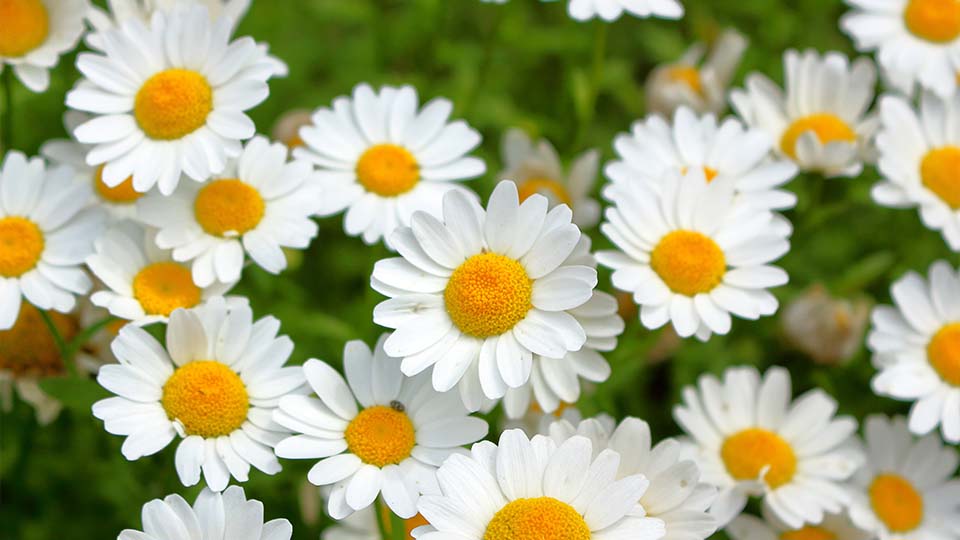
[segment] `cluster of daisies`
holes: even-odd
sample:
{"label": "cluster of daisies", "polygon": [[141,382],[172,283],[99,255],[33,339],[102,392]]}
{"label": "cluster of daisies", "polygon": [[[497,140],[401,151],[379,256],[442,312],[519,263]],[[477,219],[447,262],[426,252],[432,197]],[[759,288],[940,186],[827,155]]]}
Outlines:
{"label": "cluster of daisies", "polygon": [[[0,63],[32,91],[44,91],[58,56],[86,43],[75,64],[82,77],[65,97],[68,139],[48,141],[37,158],[8,149],[0,166],[0,373],[50,421],[57,407],[35,382],[80,367],[113,395],[92,407],[107,432],[124,437],[121,453],[131,461],[175,447],[175,472],[184,486],[205,486],[193,506],[176,494],[144,505],[142,531],[124,530],[121,540],[289,540],[293,530],[287,520],[264,521],[264,507],[237,487],[253,474],[277,475],[284,460],[310,460],[307,481],[319,487],[334,525],[325,539],[383,540],[393,526],[423,540],[703,540],[721,528],[736,540],[941,540],[960,537],[960,481],[956,474],[960,436],[960,274],[944,260],[933,263],[926,277],[910,272],[890,288],[895,305],[875,308],[867,344],[875,354],[874,392],[913,403],[909,418],[869,416],[862,428],[819,388],[794,399],[787,370],[734,367],[685,389],[673,415],[684,435],[656,442],[643,419],[582,418],[573,407],[585,389],[612,376],[602,353],[614,350],[624,327],[615,296],[598,289],[598,264],[612,270],[612,286],[636,304],[641,325],[703,340],[730,332],[735,319],[757,320],[779,310],[771,289],[789,282],[777,261],[789,251],[795,195],[784,187],[799,174],[854,178],[871,165],[884,177],[872,190],[878,205],[918,208],[924,225],[941,232],[949,249],[960,251],[960,0],[853,0],[841,24],[863,52],[876,51],[887,93],[877,99],[875,61],[832,52],[786,51],[784,89],[761,74],[749,75],[743,88],[726,92],[747,42],[736,32],[725,33],[709,53],[699,44],[648,80],[649,115],[613,141],[616,158],[603,165],[605,210],[593,197],[601,156],[591,149],[565,167],[552,145],[513,129],[504,134],[501,179],[485,203],[468,185],[488,168],[473,152],[482,140],[443,97],[421,103],[415,88],[361,85],[328,105],[286,120],[272,143],[245,113],[269,97],[269,81],[288,69],[265,45],[233,33],[250,0],[112,0],[106,12],[81,0],[0,0]],[[369,245],[382,243],[396,255],[376,262],[369,285],[386,298],[372,312],[372,323],[388,329],[375,344],[349,341],[340,359],[286,365],[295,346],[272,315],[256,319],[247,298],[228,294],[250,264],[277,275],[287,268],[287,252],[307,248],[319,232],[314,218],[343,214],[343,231]],[[678,19],[684,11],[676,0],[569,0],[572,18],[614,20],[624,13]],[[511,423],[493,437],[482,415],[500,405]],[[585,231],[598,226],[613,248],[594,253]],[[729,102],[737,116],[721,116]]]}

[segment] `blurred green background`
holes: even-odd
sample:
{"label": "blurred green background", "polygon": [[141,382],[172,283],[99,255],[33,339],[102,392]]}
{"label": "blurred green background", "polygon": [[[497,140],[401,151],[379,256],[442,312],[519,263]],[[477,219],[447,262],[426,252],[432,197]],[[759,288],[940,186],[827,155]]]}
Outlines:
{"label": "blurred green background", "polygon": [[[837,20],[845,9],[840,0],[683,0],[688,12],[683,21],[640,20],[626,16],[604,29],[604,22],[578,23],[568,19],[564,2],[542,4],[534,0],[514,0],[503,6],[463,0],[257,0],[237,32],[267,43],[290,67],[290,77],[271,81],[271,97],[251,113],[261,132],[268,133],[277,117],[289,109],[321,107],[361,82],[415,85],[423,101],[439,95],[453,99],[456,115],[481,131],[485,139],[478,153],[488,162],[488,175],[469,184],[486,197],[502,164],[498,152],[501,133],[514,125],[553,141],[566,161],[587,148],[597,148],[610,160],[612,138],[644,115],[643,82],[654,65],[678,58],[693,41],[711,41],[727,26],[740,30],[752,40],[734,84],[739,85],[748,71],[760,71],[782,82],[782,52],[790,47],[853,52],[850,43],[838,30]],[[115,538],[123,528],[139,528],[141,504],[170,493],[182,493],[191,503],[199,489],[180,486],[173,467],[173,445],[158,455],[130,463],[120,456],[121,438],[107,434],[88,408],[102,394],[93,382],[65,391],[66,410],[52,426],[36,426],[31,408],[19,401],[0,417],[0,538],[22,540]],[[819,386],[839,398],[841,411],[862,418],[870,412],[906,413],[907,405],[873,397],[868,385],[873,370],[863,346],[846,366],[818,366],[785,344],[778,316],[755,322],[737,320],[729,336],[715,336],[707,343],[687,341],[654,364],[648,352],[662,336],[630,320],[617,350],[608,355],[614,376],[577,404],[587,414],[635,415],[650,421],[656,438],[678,434],[670,414],[682,387],[704,372],[718,373],[732,364],[789,366],[796,392]],[[814,176],[800,177],[788,186],[801,197],[797,209],[787,214],[796,227],[791,252],[780,263],[790,272],[791,284],[774,291],[784,305],[811,284],[823,282],[833,294],[889,302],[888,284],[910,268],[923,272],[937,257],[954,259],[939,236],[923,228],[915,212],[881,208],[870,202],[869,189],[878,174],[870,167],[859,179],[830,181]],[[381,331],[371,323],[371,309],[381,298],[367,286],[373,263],[388,254],[382,246],[368,247],[342,233],[340,216],[321,220],[321,234],[292,269],[277,277],[249,268],[237,292],[248,295],[258,316],[274,314],[295,343],[294,363],[316,356],[338,364],[344,342],[358,337],[372,343]],[[63,95],[78,77],[71,56],[61,59],[48,92],[38,96],[15,84],[13,115],[16,148],[33,155],[44,140],[62,136]],[[265,501],[267,517],[286,517],[294,523],[294,539],[316,539],[326,522],[313,519],[316,503],[304,514],[298,497],[310,462],[287,461],[281,474],[273,478],[254,471],[245,487],[249,497]],[[607,31],[605,62],[596,70],[597,40]],[[609,245],[595,229],[590,232],[598,249]],[[609,273],[601,272],[601,287],[610,291]]]}

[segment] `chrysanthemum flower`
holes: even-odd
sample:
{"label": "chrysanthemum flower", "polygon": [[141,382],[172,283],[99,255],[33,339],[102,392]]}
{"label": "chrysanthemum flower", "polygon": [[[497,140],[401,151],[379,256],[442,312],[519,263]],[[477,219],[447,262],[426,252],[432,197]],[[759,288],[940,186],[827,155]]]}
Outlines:
{"label": "chrysanthemum flower", "polygon": [[683,5],[677,0],[569,0],[568,11],[571,18],[580,21],[584,21],[596,18],[609,22],[616,20],[625,13],[641,18],[654,17],[669,19],[680,19],[684,13]]}
{"label": "chrysanthemum flower", "polygon": [[807,525],[798,529],[793,529],[782,524],[773,516],[767,515],[763,519],[747,514],[743,514],[737,517],[726,527],[725,531],[732,540],[870,540],[875,537],[853,525],[847,514],[843,513],[826,515],[821,523],[817,525]]}
{"label": "chrysanthemum flower", "polygon": [[84,30],[84,16],[88,6],[87,0],[0,0],[0,73],[6,67],[13,69],[14,73],[27,88],[35,92],[43,92],[49,87],[49,70],[57,65],[60,56],[76,47]]}

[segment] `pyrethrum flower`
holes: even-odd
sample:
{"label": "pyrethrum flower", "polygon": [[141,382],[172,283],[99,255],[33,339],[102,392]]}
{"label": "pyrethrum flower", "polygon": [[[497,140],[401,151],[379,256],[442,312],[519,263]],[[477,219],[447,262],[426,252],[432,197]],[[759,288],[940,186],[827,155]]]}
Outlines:
{"label": "pyrethrum flower", "polygon": [[95,117],[76,128],[74,134],[79,142],[95,145],[86,158],[90,166],[105,164],[101,176],[107,186],[117,186],[131,177],[135,191],[146,192],[156,184],[164,195],[173,193],[183,173],[200,183],[223,171],[228,159],[240,155],[242,141],[255,135],[255,125],[244,112],[265,100],[269,93],[266,82],[274,72],[264,53],[250,37],[230,41],[231,20],[223,16],[212,23],[205,7],[190,4],[165,12],[155,13],[148,27],[136,19],[125,21],[120,27],[101,33],[104,54],[83,53],[77,58],[77,67],[85,77],[66,97],[69,108],[93,113]]}
{"label": "pyrethrum flower", "polygon": [[164,347],[139,326],[128,324],[122,328],[112,347],[120,365],[106,365],[101,368],[97,380],[105,388],[118,396],[98,401],[93,407],[94,416],[104,421],[107,432],[127,437],[120,451],[130,461],[159,452],[180,436],[175,462],[178,476],[185,486],[197,485],[202,475],[209,489],[222,492],[232,477],[240,482],[246,481],[251,466],[271,475],[280,471],[281,467],[271,448],[289,432],[272,421],[271,415],[281,397],[301,391],[305,383],[300,367],[283,367],[294,346],[287,336],[276,337],[280,321],[269,316],[253,322],[250,307],[231,307],[216,299],[191,310],[178,309],[171,315]]}
{"label": "pyrethrum flower", "polygon": [[743,514],[734,519],[726,528],[725,532],[734,540],[870,540],[874,538],[868,533],[858,528],[852,524],[849,517],[845,513],[826,515],[823,521],[817,525],[807,525],[798,529],[787,528],[773,516],[766,516],[762,519],[748,514]]}
{"label": "pyrethrum flower", "polygon": [[60,56],[76,47],[84,30],[84,16],[88,6],[88,0],[0,0],[0,73],[5,68],[13,69],[15,75],[27,88],[35,92],[43,92],[49,87],[49,70],[57,65]]}
{"label": "pyrethrum flower", "polygon": [[874,354],[873,362],[879,372],[872,381],[872,388],[877,394],[913,403],[910,413],[909,425],[912,432],[922,436],[940,426],[944,439],[954,443],[960,442],[960,276],[946,261],[937,261],[930,266],[928,281],[913,271],[894,282],[890,290],[895,306],[877,306],[872,313],[872,326],[866,343]]}
{"label": "pyrethrum flower", "polygon": [[450,190],[466,190],[455,182],[480,176],[486,170],[484,161],[467,155],[481,142],[480,134],[462,121],[447,122],[453,107],[451,101],[441,98],[434,99],[418,110],[418,96],[413,87],[383,87],[376,93],[368,84],[359,84],[351,97],[342,96],[334,100],[332,108],[320,108],[314,113],[312,125],[301,128],[299,134],[305,145],[294,150],[294,156],[317,164],[323,185],[323,203],[319,215],[332,215],[345,210],[344,229],[349,236],[362,236],[364,243],[372,244],[390,235],[398,225],[409,225],[413,213],[420,210],[439,216],[443,195]]}
{"label": "pyrethrum flower", "polygon": [[625,13],[641,18],[654,17],[669,19],[680,19],[684,13],[683,5],[677,0],[569,0],[568,13],[574,20],[583,21],[599,18],[607,22],[614,21]]}
{"label": "pyrethrum flower", "polygon": [[794,529],[820,524],[826,515],[842,512],[851,499],[842,484],[850,478],[863,461],[862,453],[850,444],[858,423],[851,417],[835,417],[837,403],[820,389],[811,390],[792,402],[789,371],[779,367],[771,368],[762,378],[754,367],[727,368],[722,382],[712,375],[700,376],[698,388],[686,387],[683,391],[683,404],[674,408],[674,418],[690,438],[687,449],[700,467],[703,481],[719,488],[719,494],[710,511],[723,526],[743,510],[749,495],[762,495],[764,507],[787,527]]}
{"label": "pyrethrum flower", "polygon": [[287,260],[281,248],[305,249],[317,233],[317,225],[310,218],[320,204],[321,198],[310,164],[302,160],[287,161],[287,147],[280,143],[269,143],[266,138],[258,136],[247,143],[238,158],[228,160],[225,169],[203,184],[192,184],[184,186],[171,196],[165,197],[155,193],[138,202],[138,218],[158,229],[156,244],[163,249],[171,249],[174,261],[191,262],[193,281],[204,288],[216,282],[231,283],[239,280],[246,254],[260,267],[275,275],[287,267]]}
{"label": "pyrethrum flower", "polygon": [[874,118],[865,115],[873,99],[877,72],[871,60],[861,57],[852,63],[841,53],[831,52],[822,56],[811,49],[803,53],[791,50],[785,53],[786,94],[764,75],[754,73],[747,78],[746,89],[733,91],[731,98],[735,110],[749,126],[763,129],[777,141],[776,152],[795,161],[802,170],[819,172],[831,177],[838,176],[857,177],[863,169],[863,161],[870,158],[870,140],[876,127]]}
{"label": "pyrethrum flower", "polygon": [[421,493],[436,491],[435,469],[462,446],[483,438],[487,432],[487,422],[468,415],[455,394],[435,392],[425,377],[405,378],[400,372],[398,359],[387,356],[383,348],[384,335],[373,352],[361,341],[347,342],[343,360],[346,380],[329,365],[317,359],[308,360],[302,368],[307,380],[317,397],[291,396],[282,399],[273,419],[296,433],[276,445],[277,456],[293,459],[321,459],[308,472],[308,481],[319,486],[333,486],[328,498],[328,513],[337,520],[370,506],[381,493],[388,507],[401,518],[411,518],[417,513],[416,506]]}

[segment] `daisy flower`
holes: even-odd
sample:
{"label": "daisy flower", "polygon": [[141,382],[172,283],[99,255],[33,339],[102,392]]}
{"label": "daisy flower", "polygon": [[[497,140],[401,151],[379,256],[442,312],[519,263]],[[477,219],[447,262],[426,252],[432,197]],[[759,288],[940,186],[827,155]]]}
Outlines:
{"label": "daisy flower", "polygon": [[[95,243],[95,252],[87,258],[86,264],[95,275],[107,288],[93,293],[90,299],[93,304],[107,309],[112,315],[141,326],[159,321],[166,322],[173,311],[182,308],[194,308],[210,298],[224,295],[234,284],[214,284],[207,287],[199,287],[193,281],[189,267],[172,260],[169,251],[158,249],[154,243],[155,232],[146,230],[140,225],[130,222],[121,222],[102,235]],[[238,298],[244,304],[246,299]]]}
{"label": "daisy flower", "polygon": [[582,228],[594,227],[600,219],[600,203],[590,196],[596,181],[599,156],[599,152],[595,150],[587,151],[574,160],[568,174],[565,173],[556,150],[546,139],[538,140],[535,146],[530,138],[520,129],[510,129],[504,135],[501,145],[501,151],[505,164],[505,170],[499,174],[499,179],[512,180],[517,183],[521,202],[536,192],[548,198],[551,206],[564,203],[573,210],[573,223]]}
{"label": "daisy flower", "polygon": [[203,288],[216,282],[231,283],[240,279],[246,253],[259,267],[276,275],[288,266],[282,248],[305,249],[318,232],[317,224],[309,218],[322,202],[310,163],[301,160],[287,161],[287,147],[280,143],[269,143],[265,137],[257,136],[246,144],[237,158],[228,160],[224,169],[204,184],[188,184],[168,198],[154,192],[138,203],[138,218],[157,229],[156,243],[160,248],[172,250],[173,259],[180,262],[191,262],[193,281]]}
{"label": "daisy flower", "polygon": [[28,159],[21,152],[9,151],[0,165],[0,280],[0,330],[12,328],[21,306],[21,296],[39,308],[65,313],[74,309],[76,295],[86,294],[93,284],[80,266],[92,249],[93,240],[99,235],[105,218],[99,209],[88,207],[92,186],[75,183],[73,171],[66,167],[47,168],[41,158]]}
{"label": "daisy flower", "polygon": [[854,523],[872,533],[871,537],[880,540],[939,540],[960,537],[960,478],[955,476],[959,460],[957,449],[944,445],[937,435],[928,435],[918,439],[911,436],[904,419],[899,417],[891,419],[877,414],[867,418],[865,425],[865,440],[868,459],[853,479],[854,496],[850,511]]}
{"label": "daisy flower", "polygon": [[225,538],[241,540],[291,540],[293,528],[287,519],[276,519],[264,522],[264,506],[259,500],[247,499],[243,489],[237,486],[232,486],[222,493],[205,489],[200,493],[192,507],[179,495],[175,494],[146,503],[142,511],[143,531],[127,529],[120,533],[117,540],[221,540]]}
{"label": "daisy flower", "polygon": [[324,107],[314,112],[312,124],[299,130],[304,146],[294,149],[293,155],[316,164],[323,182],[323,204],[319,215],[331,215],[344,211],[344,229],[349,236],[362,236],[364,243],[372,244],[390,235],[398,225],[409,225],[414,211],[423,210],[439,216],[443,195],[450,190],[467,190],[454,182],[481,176],[486,170],[483,160],[467,155],[480,144],[481,135],[462,121],[448,122],[453,106],[449,100],[440,98],[430,101],[420,111],[416,90],[408,85],[398,88],[386,86],[376,92],[366,83],[355,87],[352,97],[339,96],[330,108]]}
{"label": "daisy flower", "polygon": [[895,306],[877,306],[872,313],[872,325],[867,340],[868,347],[873,353],[873,364],[879,371],[872,381],[872,388],[876,394],[914,403],[910,411],[909,426],[913,433],[924,435],[940,426],[944,439],[953,443],[960,443],[960,276],[946,261],[937,261],[930,266],[928,281],[914,272],[910,272],[892,284],[891,293]]}
{"label": "daisy flower", "polygon": [[250,307],[228,307],[222,300],[214,299],[198,308],[174,310],[166,330],[166,348],[139,326],[127,324],[111,346],[120,364],[101,367],[97,380],[106,389],[117,396],[98,401],[93,407],[94,416],[102,420],[108,433],[127,437],[120,451],[130,461],[157,453],[179,436],[182,440],[177,447],[175,465],[180,481],[186,486],[197,485],[202,475],[209,489],[222,492],[232,477],[240,482],[246,482],[251,465],[266,474],[274,475],[282,469],[271,448],[286,435],[284,428],[272,422],[271,415],[281,397],[302,391],[304,380],[300,367],[283,367],[293,349],[293,343],[285,336],[276,337],[280,321],[269,316],[253,322]]}
{"label": "daisy flower", "polygon": [[819,389],[810,390],[790,404],[791,388],[789,371],[778,367],[770,368],[763,377],[753,367],[734,367],[726,370],[722,381],[712,375],[700,376],[697,388],[689,386],[683,389],[683,404],[674,408],[674,418],[689,437],[683,450],[696,460],[703,475],[701,480],[719,488],[719,494],[710,511],[723,526],[744,509],[749,494],[763,496],[763,507],[787,527],[794,529],[820,524],[826,515],[842,511],[851,499],[842,484],[850,478],[863,461],[862,453],[850,444],[858,423],[851,417],[835,417],[838,403]]}
{"label": "daisy flower", "polygon": [[640,320],[646,328],[656,329],[671,321],[678,335],[706,340],[714,333],[727,334],[731,327],[731,314],[751,320],[774,313],[778,306],[777,299],[765,289],[788,283],[786,271],[769,264],[789,251],[786,229],[776,226],[773,213],[736,201],[732,178],[720,178],[708,183],[703,168],[694,168],[681,177],[677,171],[669,172],[659,187],[643,182],[612,184],[604,192],[615,206],[608,208],[601,229],[618,250],[597,252],[597,258],[601,264],[613,269],[612,282],[614,287],[633,294],[633,300],[641,307]]}
{"label": "daisy flower", "polygon": [[614,480],[622,458],[615,452],[605,449],[594,459],[590,439],[576,435],[558,445],[549,438],[538,435],[529,440],[521,430],[509,430],[501,434],[498,445],[485,441],[474,445],[469,455],[456,454],[447,459],[437,472],[437,478],[442,494],[422,496],[418,508],[430,525],[415,532],[417,540],[476,540],[513,538],[581,540],[610,540],[619,539],[654,540],[664,537],[663,522],[644,517],[644,510],[638,502],[650,483],[640,474]]}
{"label": "daisy flower", "polygon": [[726,527],[725,531],[732,540],[871,540],[875,537],[853,525],[846,513],[826,515],[821,523],[817,525],[807,525],[798,529],[793,529],[782,524],[773,516],[767,516],[762,519],[748,514],[743,514],[737,517]]}
{"label": "daisy flower", "polygon": [[361,341],[347,342],[343,360],[346,380],[326,363],[315,359],[308,360],[302,368],[307,380],[317,397],[291,396],[282,399],[273,416],[274,421],[296,433],[275,446],[278,457],[293,459],[320,459],[309,471],[308,480],[316,486],[333,486],[328,499],[328,513],[337,520],[370,506],[379,494],[394,513],[405,519],[415,516],[417,500],[422,492],[436,492],[435,470],[445,458],[486,435],[488,425],[481,419],[469,416],[456,395],[436,393],[424,377],[406,378],[401,375],[397,359],[388,356],[383,349],[384,334],[373,352]]}
{"label": "daisy flower", "polygon": [[59,56],[75,48],[84,32],[83,18],[88,6],[87,0],[0,0],[0,73],[6,67],[10,68],[21,82],[33,92],[43,92],[49,87],[49,70],[57,65]]}
{"label": "daisy flower", "polygon": [[680,19],[684,13],[683,5],[677,0],[569,0],[568,11],[571,18],[580,21],[585,21],[595,18],[599,18],[606,22],[611,22],[621,17],[625,12],[640,18],[655,17],[667,19]]}
{"label": "daisy flower", "polygon": [[107,186],[117,186],[132,176],[134,190],[144,193],[157,184],[163,194],[170,195],[178,185],[182,173],[200,183],[223,171],[229,158],[240,156],[242,141],[255,135],[254,123],[244,112],[263,101],[269,93],[266,81],[274,74],[264,52],[248,37],[230,42],[231,20],[224,16],[211,23],[207,9],[190,3],[168,13],[156,12],[148,26],[137,20],[127,20],[119,27],[102,33],[104,54],[84,53],[77,58],[77,67],[85,77],[66,97],[68,108],[93,113],[93,118],[77,127],[73,134],[80,143],[95,145],[85,158],[90,166],[105,164],[101,176]]}
{"label": "daisy flower", "polygon": [[394,329],[384,345],[388,354],[402,359],[401,370],[410,377],[432,367],[432,384],[441,393],[459,384],[464,402],[472,411],[479,407],[483,395],[494,400],[504,396],[508,388],[517,388],[530,381],[534,355],[558,359],[582,349],[587,342],[587,331],[572,311],[588,305],[598,280],[596,270],[582,257],[572,257],[582,237],[579,229],[571,223],[572,212],[563,204],[548,211],[548,199],[536,193],[520,204],[516,184],[505,180],[496,186],[485,211],[471,198],[459,192],[449,193],[443,200],[442,221],[422,211],[413,216],[410,227],[398,228],[391,240],[402,256],[379,261],[374,268],[370,285],[389,298],[374,309],[374,323]]}
{"label": "daisy flower", "polygon": [[886,96],[881,102],[881,127],[876,144],[880,155],[878,164],[883,180],[875,185],[872,191],[873,198],[879,205],[897,208],[918,207],[921,220],[926,227],[940,231],[952,250],[960,252],[960,154],[960,133],[955,127],[960,121],[960,93],[944,101],[926,91],[921,97],[919,112],[915,112],[907,101],[900,97]]}
{"label": "daisy flower", "polygon": [[857,177],[862,170],[864,160],[869,158],[869,144],[875,130],[875,119],[865,115],[873,99],[877,72],[871,60],[861,57],[851,64],[843,54],[832,52],[822,55],[812,50],[801,53],[791,49],[785,53],[786,94],[764,75],[754,73],[747,77],[746,90],[734,90],[731,95],[733,107],[749,126],[762,129],[775,138],[777,154],[793,160],[802,170],[819,172],[831,177]]}

